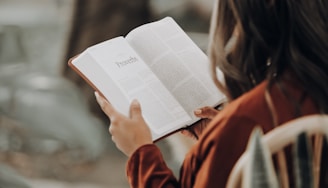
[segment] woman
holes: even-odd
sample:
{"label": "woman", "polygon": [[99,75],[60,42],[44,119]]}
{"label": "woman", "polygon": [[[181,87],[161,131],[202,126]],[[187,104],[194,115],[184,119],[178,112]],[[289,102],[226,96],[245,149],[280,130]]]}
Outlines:
{"label": "woman", "polygon": [[[225,187],[229,174],[235,162],[244,151],[250,134],[255,126],[260,125],[264,132],[268,132],[280,124],[301,116],[319,113],[328,113],[328,12],[328,2],[323,0],[250,0],[246,1],[236,0],[220,0],[215,7],[211,33],[210,57],[212,64],[213,75],[215,75],[215,67],[219,67],[225,75],[225,83],[221,84],[214,76],[214,80],[217,85],[229,98],[229,104],[213,118],[199,137],[198,141],[186,156],[180,172],[180,178],[176,179],[170,169],[166,166],[160,151],[152,142],[150,132],[142,117],[140,104],[136,101],[131,102],[130,117],[122,116],[105,100],[96,94],[98,102],[112,122],[109,130],[117,147],[129,157],[127,168],[128,179],[132,187]],[[205,108],[196,111],[199,117],[207,117]],[[290,152],[287,152],[287,158],[288,170],[291,170]],[[322,169],[322,175],[326,172],[326,164]],[[293,188],[293,180],[289,182]],[[132,130],[127,133],[126,129]],[[235,38],[234,42],[230,42]]]}

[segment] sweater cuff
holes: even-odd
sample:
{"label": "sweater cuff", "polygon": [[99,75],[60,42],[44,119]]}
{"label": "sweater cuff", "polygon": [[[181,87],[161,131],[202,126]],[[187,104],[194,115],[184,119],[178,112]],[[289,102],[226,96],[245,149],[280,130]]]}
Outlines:
{"label": "sweater cuff", "polygon": [[151,163],[153,160],[154,159],[158,161],[159,159],[160,161],[160,163],[164,163],[164,159],[163,161],[162,156],[160,149],[154,144],[146,144],[141,146],[136,150],[134,152],[130,157],[127,162],[126,168],[127,176],[129,177],[136,167],[137,166],[142,165],[142,163]]}

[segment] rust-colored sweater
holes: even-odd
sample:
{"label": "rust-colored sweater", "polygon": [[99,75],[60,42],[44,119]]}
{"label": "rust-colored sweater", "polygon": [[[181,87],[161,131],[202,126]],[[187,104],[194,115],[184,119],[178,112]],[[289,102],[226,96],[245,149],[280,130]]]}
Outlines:
{"label": "rust-colored sweater", "polygon": [[[235,100],[225,107],[210,123],[197,142],[186,156],[180,171],[180,178],[174,177],[172,171],[167,167],[159,149],[156,145],[152,144],[142,146],[134,152],[127,164],[127,174],[131,187],[138,187],[142,188],[155,187],[178,187],[189,188],[193,187],[200,188],[224,188],[233,165],[245,150],[251,132],[256,125],[261,125],[264,132],[268,132],[274,128],[271,114],[267,103],[264,96],[265,91],[268,83],[265,81],[254,89]],[[291,83],[286,87],[291,95],[292,99],[286,97],[277,86],[271,87],[270,92],[274,106],[277,110],[279,124],[281,124],[295,118],[295,108],[290,101],[295,100],[297,101],[302,100],[301,107],[303,115],[313,114],[318,112],[310,97],[304,97],[303,92]],[[289,161],[289,171],[292,168]]]}

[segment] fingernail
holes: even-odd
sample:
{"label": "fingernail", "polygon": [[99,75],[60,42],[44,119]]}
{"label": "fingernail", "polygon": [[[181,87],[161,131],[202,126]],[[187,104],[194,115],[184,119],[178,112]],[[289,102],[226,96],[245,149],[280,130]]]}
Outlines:
{"label": "fingernail", "polygon": [[98,92],[96,91],[94,92],[97,102],[102,106],[103,105],[103,101]]}
{"label": "fingernail", "polygon": [[202,110],[200,109],[198,109],[193,112],[198,115],[202,113]]}
{"label": "fingernail", "polygon": [[94,94],[97,100],[98,98],[99,100],[99,95],[97,91],[95,91]]}
{"label": "fingernail", "polygon": [[139,103],[137,99],[133,99],[131,103],[131,105],[139,105]]}

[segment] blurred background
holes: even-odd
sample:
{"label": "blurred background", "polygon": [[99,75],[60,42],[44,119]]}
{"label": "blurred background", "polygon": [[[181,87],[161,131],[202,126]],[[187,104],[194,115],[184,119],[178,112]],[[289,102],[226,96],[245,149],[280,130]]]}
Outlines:
{"label": "blurred background", "polygon": [[[68,59],[83,51],[86,47],[120,35],[125,35],[132,29],[142,24],[169,16],[173,17],[194,41],[205,51],[207,47],[209,24],[213,0],[74,0],[0,0],[0,187],[11,188],[39,188],[43,187],[70,188],[77,187],[81,188],[128,187],[125,175],[125,167],[127,158],[115,147],[108,135],[108,128],[109,122],[100,109],[94,98],[93,90],[67,66]],[[177,133],[157,143],[162,151],[167,163],[177,176],[185,153],[194,142]]]}

